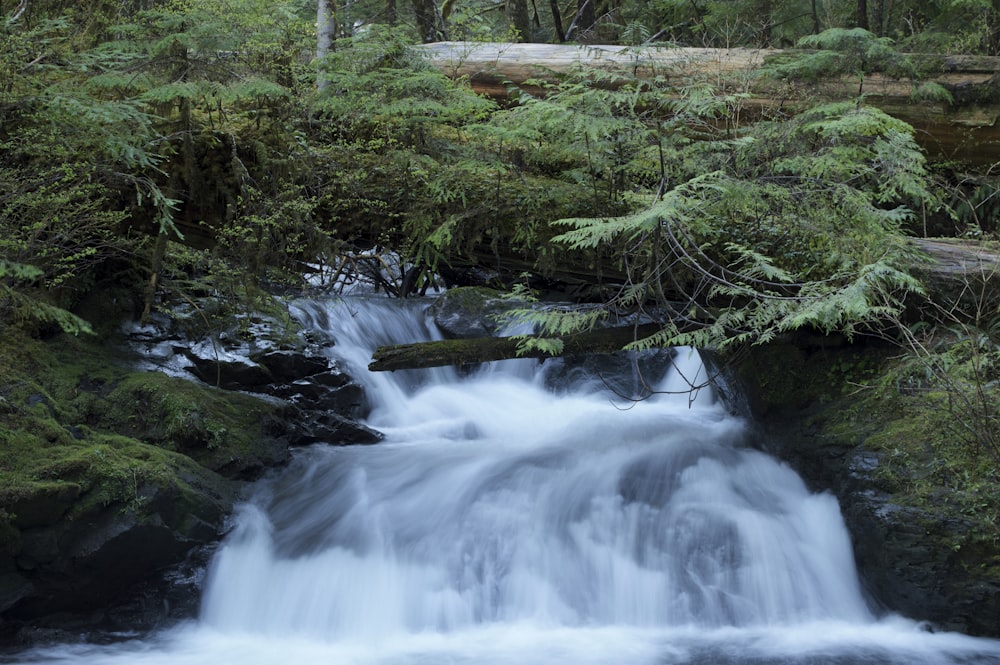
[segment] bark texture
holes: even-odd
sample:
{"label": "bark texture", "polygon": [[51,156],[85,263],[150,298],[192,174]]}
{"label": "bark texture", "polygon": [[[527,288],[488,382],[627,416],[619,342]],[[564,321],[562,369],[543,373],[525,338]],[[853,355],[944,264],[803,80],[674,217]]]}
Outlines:
{"label": "bark texture", "polygon": [[[721,90],[750,92],[745,109],[765,114],[788,113],[826,99],[854,99],[858,93],[857,76],[829,77],[806,84],[793,84],[759,76],[761,68],[771,60],[791,52],[775,49],[647,48],[607,45],[534,44],[441,42],[422,46],[431,64],[450,77],[466,77],[477,92],[504,98],[511,83],[521,86],[530,79],[554,79],[584,67],[627,76],[651,77],[662,74],[681,85],[686,81],[715,80]],[[917,102],[912,100],[914,82],[878,73],[867,74],[862,88],[868,103],[915,126],[918,139],[933,157],[989,165],[1000,159],[1000,57],[921,55],[923,69],[935,72],[924,79],[941,85],[952,94],[954,102]]]}

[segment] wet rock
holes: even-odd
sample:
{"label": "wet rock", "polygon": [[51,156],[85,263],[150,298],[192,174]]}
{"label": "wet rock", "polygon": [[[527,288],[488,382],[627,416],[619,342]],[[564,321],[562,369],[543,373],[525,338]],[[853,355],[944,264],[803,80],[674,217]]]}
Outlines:
{"label": "wet rock", "polygon": [[[74,508],[73,519],[27,529],[22,534],[22,545],[17,557],[18,571],[0,575],[0,610],[6,610],[5,619],[26,621],[61,613],[83,613],[103,610],[133,585],[149,578],[152,571],[164,569],[181,561],[195,548],[217,541],[238,493],[238,485],[187,462],[181,462],[179,457],[175,475],[164,475],[160,484],[148,483],[136,488],[136,494],[126,503],[81,500]],[[189,478],[187,482],[176,480],[183,477]]]}
{"label": "wet rock", "polygon": [[184,354],[191,363],[188,369],[194,376],[207,384],[229,390],[236,390],[259,391],[262,387],[272,383],[273,378],[265,367],[245,360],[225,360],[199,357],[187,349]]}
{"label": "wet rock", "polygon": [[342,417],[332,412],[322,412],[309,415],[305,415],[289,438],[290,444],[294,446],[303,446],[323,443],[339,445],[360,444],[372,444],[377,443],[383,439],[383,434],[352,419]]}
{"label": "wet rock", "polygon": [[34,586],[24,576],[17,572],[11,571],[12,572],[0,573],[0,612],[7,610],[34,592]]}
{"label": "wet rock", "polygon": [[[138,350],[157,349],[157,369],[172,374],[180,373],[224,390],[246,392],[280,399],[294,407],[294,417],[278,417],[271,423],[270,434],[290,445],[304,445],[309,441],[333,444],[371,443],[379,438],[374,431],[355,421],[368,415],[370,406],[362,387],[322,352],[330,342],[305,341],[305,336],[289,330],[286,325],[264,316],[250,315],[247,324],[239,332],[229,331],[198,340],[184,338],[184,323],[165,318],[161,315],[142,327],[126,328],[131,345]],[[272,452],[261,455],[239,455],[226,459],[223,454],[210,453],[199,457],[200,461],[231,477],[252,478],[268,467],[287,462],[287,454],[277,455]],[[336,414],[336,426],[324,420],[328,411]],[[169,346],[173,357],[163,350]]]}
{"label": "wet rock", "polygon": [[13,502],[10,507],[10,511],[13,516],[12,525],[22,529],[53,524],[62,518],[78,498],[81,492],[80,484],[69,482],[58,482],[41,487],[37,492]]}
{"label": "wet rock", "polygon": [[886,407],[857,410],[860,399],[834,379],[844,376],[845,368],[878,366],[879,359],[898,351],[874,346],[851,345],[818,347],[790,338],[757,348],[736,366],[732,379],[745,396],[749,414],[758,426],[758,446],[790,464],[814,491],[829,491],[837,497],[851,538],[861,581],[875,610],[898,613],[941,629],[990,636],[1000,636],[995,617],[1000,616],[1000,576],[995,568],[997,546],[977,539],[970,522],[947,500],[936,504],[906,492],[907,481],[882,468],[884,453],[868,444],[901,416]]}
{"label": "wet rock", "polygon": [[461,287],[447,291],[437,298],[429,310],[436,324],[448,338],[468,338],[496,336],[503,327],[503,315],[513,309],[523,307],[524,303],[502,298],[496,290],[481,287]]}
{"label": "wet rock", "polygon": [[330,374],[331,362],[325,356],[312,355],[297,351],[287,350],[276,350],[253,357],[259,365],[267,370],[273,383],[296,381],[322,374]]}

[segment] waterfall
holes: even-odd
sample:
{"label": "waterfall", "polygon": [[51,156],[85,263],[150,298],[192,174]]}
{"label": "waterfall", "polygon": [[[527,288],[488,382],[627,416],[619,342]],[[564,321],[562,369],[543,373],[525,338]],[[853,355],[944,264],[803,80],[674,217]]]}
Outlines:
{"label": "waterfall", "polygon": [[336,340],[329,353],[364,383],[374,407],[366,422],[386,434],[378,446],[314,447],[297,451],[291,466],[257,484],[211,564],[199,621],[149,639],[110,647],[61,647],[36,654],[36,662],[402,664],[431,663],[678,663],[1000,663],[998,644],[954,634],[933,635],[901,617],[874,617],[860,587],[849,539],[834,496],[811,493],[792,469],[746,445],[747,423],[727,411],[708,386],[689,391],[706,376],[699,355],[688,349],[645,353],[600,367],[588,362],[516,360],[460,372],[452,369],[373,374],[364,369],[376,345],[431,339],[436,333],[422,311],[426,303],[335,299],[297,302],[294,314],[318,334]]}

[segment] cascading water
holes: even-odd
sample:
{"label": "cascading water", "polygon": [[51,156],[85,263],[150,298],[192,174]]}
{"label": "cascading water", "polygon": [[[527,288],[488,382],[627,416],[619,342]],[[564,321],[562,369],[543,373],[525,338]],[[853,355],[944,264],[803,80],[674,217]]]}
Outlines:
{"label": "cascading water", "polygon": [[[376,345],[425,339],[432,333],[416,304],[378,300],[299,302],[296,312],[307,324],[336,338],[335,354],[366,386],[374,408],[367,422],[387,435],[379,446],[315,447],[298,452],[291,466],[261,484],[236,517],[233,531],[212,562],[200,621],[142,641],[100,647],[64,646],[30,653],[24,662],[309,664],[526,663],[660,664],[769,663],[1000,663],[1000,644],[953,634],[929,634],[903,618],[875,619],[861,593],[846,532],[834,497],[809,493],[795,473],[762,453],[741,447],[746,428],[703,389],[692,399],[686,388],[704,371],[696,354],[685,350],[645,359],[639,375],[625,371],[611,376],[559,361],[510,361],[464,375],[451,370],[371,374],[363,369]],[[629,383],[652,382],[657,394],[636,403],[619,397]]]}

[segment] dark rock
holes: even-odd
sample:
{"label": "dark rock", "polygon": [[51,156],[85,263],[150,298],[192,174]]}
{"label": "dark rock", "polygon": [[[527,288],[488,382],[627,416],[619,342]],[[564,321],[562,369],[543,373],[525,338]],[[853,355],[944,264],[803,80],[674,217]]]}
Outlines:
{"label": "dark rock", "polygon": [[319,407],[353,419],[366,417],[370,411],[370,404],[362,387],[358,384],[353,382],[331,390],[318,401]]}
{"label": "dark rock", "polygon": [[181,464],[176,477],[186,476],[189,480],[178,486],[169,481],[163,485],[146,484],[138,489],[132,504],[79,504],[74,507],[74,519],[23,531],[18,561],[19,571],[0,576],[0,594],[5,600],[5,619],[30,620],[63,612],[77,613],[102,610],[135,584],[148,579],[153,572],[173,566],[195,548],[217,541],[237,495],[237,486],[193,465]]}
{"label": "dark rock", "polygon": [[310,381],[317,384],[333,388],[338,388],[352,383],[353,381],[350,376],[338,370],[332,370],[309,376]]}
{"label": "dark rock", "polygon": [[743,389],[749,413],[760,428],[758,446],[792,465],[814,491],[831,491],[838,499],[851,538],[862,584],[876,610],[898,613],[943,629],[989,636],[1000,635],[995,618],[1000,615],[1000,582],[980,565],[997,557],[996,548],[967,552],[960,543],[976,542],[969,523],[958,512],[943,505],[903,505],[908,495],[888,486],[880,470],[882,453],[865,445],[871,436],[900,416],[889,411],[845,417],[860,398],[849,395],[831,377],[843,376],[845,367],[872,367],[888,350],[858,345],[820,348],[799,346],[793,338],[757,348],[737,365],[733,383]]}
{"label": "dark rock", "polygon": [[0,573],[0,612],[3,612],[12,607],[25,598],[31,595],[35,590],[34,585],[19,573],[14,571],[10,572]]}
{"label": "dark rock", "polygon": [[501,298],[498,291],[482,287],[461,287],[447,291],[437,298],[429,310],[436,324],[447,338],[471,338],[495,336],[502,327],[503,315],[513,309],[526,306],[521,302]]}
{"label": "dark rock", "polygon": [[[585,382],[597,382],[623,399],[642,399],[648,397],[670,368],[674,353],[668,349],[638,352],[623,352],[585,356],[565,356],[555,361],[546,361],[545,383],[552,389],[560,390]],[[702,376],[699,381],[704,381],[707,377]]]}
{"label": "dark rock", "polygon": [[207,384],[230,390],[238,390],[259,391],[260,388],[273,382],[273,378],[266,367],[244,360],[225,360],[210,358],[202,358],[188,350],[184,354],[192,364],[188,369],[193,375]]}
{"label": "dark rock", "polygon": [[17,527],[23,529],[34,527],[51,525],[60,520],[78,498],[81,492],[80,484],[69,482],[57,482],[40,487],[37,491],[30,495],[12,503],[9,512],[14,516],[12,522]]}
{"label": "dark rock", "polygon": [[277,350],[252,357],[256,362],[267,370],[273,382],[277,383],[290,382],[330,371],[330,362],[326,357],[307,354],[295,351]]}
{"label": "dark rock", "polygon": [[316,415],[301,420],[290,440],[291,445],[296,446],[312,445],[321,443],[332,445],[371,444],[378,443],[384,437],[381,433],[358,422],[331,412]]}

